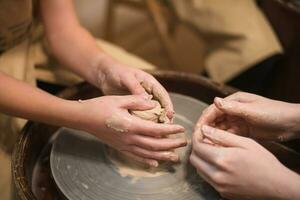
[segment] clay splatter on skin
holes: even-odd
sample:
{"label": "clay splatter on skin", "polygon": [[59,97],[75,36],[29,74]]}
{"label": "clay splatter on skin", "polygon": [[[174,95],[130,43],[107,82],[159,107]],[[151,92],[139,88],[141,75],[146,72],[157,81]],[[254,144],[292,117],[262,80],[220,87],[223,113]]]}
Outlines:
{"label": "clay splatter on skin", "polygon": [[128,130],[125,126],[124,128],[124,119],[123,121],[120,117],[116,116],[113,115],[113,116],[107,119],[106,122],[105,121],[107,127],[111,128],[116,131],[118,132],[125,133],[123,132],[128,132]]}

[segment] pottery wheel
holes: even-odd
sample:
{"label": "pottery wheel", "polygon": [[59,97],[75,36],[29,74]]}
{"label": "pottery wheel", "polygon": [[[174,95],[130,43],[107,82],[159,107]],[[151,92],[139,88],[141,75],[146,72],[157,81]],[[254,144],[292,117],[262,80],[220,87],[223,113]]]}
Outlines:
{"label": "pottery wheel", "polygon": [[[50,160],[52,175],[58,188],[64,197],[69,200],[165,200],[169,199],[176,200],[186,200],[221,199],[216,191],[200,178],[197,174],[195,169],[189,164],[188,160],[191,144],[183,149],[184,154],[181,163],[173,166],[171,170],[159,176],[151,177],[143,177],[125,176],[119,173],[117,166],[110,159],[107,152],[107,146],[102,143],[96,138],[84,132],[66,128],[62,128],[57,132],[57,136],[52,148]],[[176,113],[174,122],[185,127],[188,140],[190,140],[192,135],[193,127],[202,111],[208,105],[193,98],[179,94],[171,93],[170,95],[175,108]]]}

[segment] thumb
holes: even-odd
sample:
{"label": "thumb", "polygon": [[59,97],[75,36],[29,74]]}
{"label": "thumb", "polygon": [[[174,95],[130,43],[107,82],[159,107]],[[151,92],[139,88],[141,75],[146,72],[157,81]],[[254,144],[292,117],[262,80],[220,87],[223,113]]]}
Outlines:
{"label": "thumb", "polygon": [[146,99],[144,95],[130,95],[122,97],[123,98],[121,104],[122,107],[128,110],[148,110],[152,109],[156,106],[155,102],[152,101],[147,98]]}
{"label": "thumb", "polygon": [[233,134],[229,132],[218,129],[205,125],[203,126],[202,127],[202,132],[204,136],[213,142],[220,145],[227,147],[242,147],[246,145],[249,139],[244,137]]}
{"label": "thumb", "polygon": [[232,100],[228,100],[220,98],[216,97],[218,98],[215,98],[214,103],[216,107],[225,113],[229,115],[237,116],[238,117],[247,118],[251,117],[253,112],[248,103],[245,103]]}

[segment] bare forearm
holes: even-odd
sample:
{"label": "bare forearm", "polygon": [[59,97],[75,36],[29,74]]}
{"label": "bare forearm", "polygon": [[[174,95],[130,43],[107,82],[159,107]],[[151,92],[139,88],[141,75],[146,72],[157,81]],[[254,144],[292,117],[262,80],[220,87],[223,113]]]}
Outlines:
{"label": "bare forearm", "polygon": [[85,30],[79,23],[74,11],[73,2],[72,0],[41,0],[41,7],[43,22],[45,28],[46,36],[53,54],[62,64],[92,84],[97,86],[97,77],[99,65],[99,59],[105,55],[103,51],[96,45],[96,42],[92,35]]}
{"label": "bare forearm", "polygon": [[64,100],[57,97],[51,95],[43,91],[26,84],[22,82],[12,78],[0,72],[0,112],[3,112],[7,114],[27,119],[51,124],[56,125],[72,127],[73,124],[76,124],[74,117],[70,118],[69,116],[76,116],[76,102]]}
{"label": "bare forearm", "polygon": [[280,116],[278,117],[286,116],[287,120],[285,120],[289,122],[290,129],[294,131],[295,133],[295,138],[300,138],[300,104],[289,103],[285,103],[284,101],[283,105],[288,105],[284,107],[282,107],[282,116]]}
{"label": "bare forearm", "polygon": [[[279,175],[280,182],[277,184],[277,188],[274,192],[275,196],[274,195],[274,199],[295,200],[296,200],[300,199],[300,189],[299,191],[300,185],[300,176],[294,172],[286,168],[285,167],[286,173],[284,174],[277,174],[278,177]],[[277,196],[276,194],[277,191]]]}

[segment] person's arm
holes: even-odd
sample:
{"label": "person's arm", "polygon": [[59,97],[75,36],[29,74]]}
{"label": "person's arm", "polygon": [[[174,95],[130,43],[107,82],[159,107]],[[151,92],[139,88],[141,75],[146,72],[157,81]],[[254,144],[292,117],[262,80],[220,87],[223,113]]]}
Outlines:
{"label": "person's arm", "polygon": [[40,2],[41,6],[41,13],[47,40],[54,56],[66,67],[94,85],[99,87],[98,79],[99,67],[102,68],[101,60],[108,56],[96,44],[96,42],[92,35],[81,26],[76,16],[74,7],[73,0],[43,0]]}
{"label": "person's arm", "polygon": [[32,120],[51,124],[55,125],[66,126],[70,127],[72,124],[76,124],[76,118],[69,116],[76,116],[77,111],[76,102],[72,101],[64,100],[49,94],[43,91],[33,87],[20,81],[10,77],[0,72],[0,111],[5,113],[11,115]]}
{"label": "person's arm", "polygon": [[[215,188],[224,197],[233,200],[249,199],[258,200],[272,199],[273,200],[295,200],[300,199],[300,176],[283,165],[269,152],[260,145],[251,139],[235,135],[229,132],[203,125],[202,130],[205,140],[199,140],[195,136],[193,140],[193,150],[190,159],[191,162],[201,176]],[[210,143],[204,141],[209,139]]]}
{"label": "person's arm", "polygon": [[[74,101],[61,99],[8,76],[0,72],[0,111],[7,114],[49,124],[68,127],[86,131],[94,135],[106,144],[144,163],[154,166],[158,165],[157,160],[178,161],[179,157],[170,150],[186,145],[185,139],[171,139],[165,138],[165,136],[182,132],[184,128],[178,125],[158,124],[153,122],[145,121],[131,115],[127,110],[145,110],[153,108],[155,105],[141,95],[119,96],[108,96],[80,101]],[[124,132],[120,134],[120,129]]]}
{"label": "person's arm", "polygon": [[41,0],[41,12],[46,35],[50,47],[55,57],[66,67],[97,87],[101,88],[105,94],[119,94],[125,92],[137,95],[142,93],[146,94],[145,89],[161,102],[163,107],[167,110],[168,117],[172,118],[174,114],[172,103],[168,94],[159,82],[151,75],[140,70],[130,67],[118,62],[96,45],[96,41],[89,32],[84,29],[79,23],[74,9],[73,0]]}

